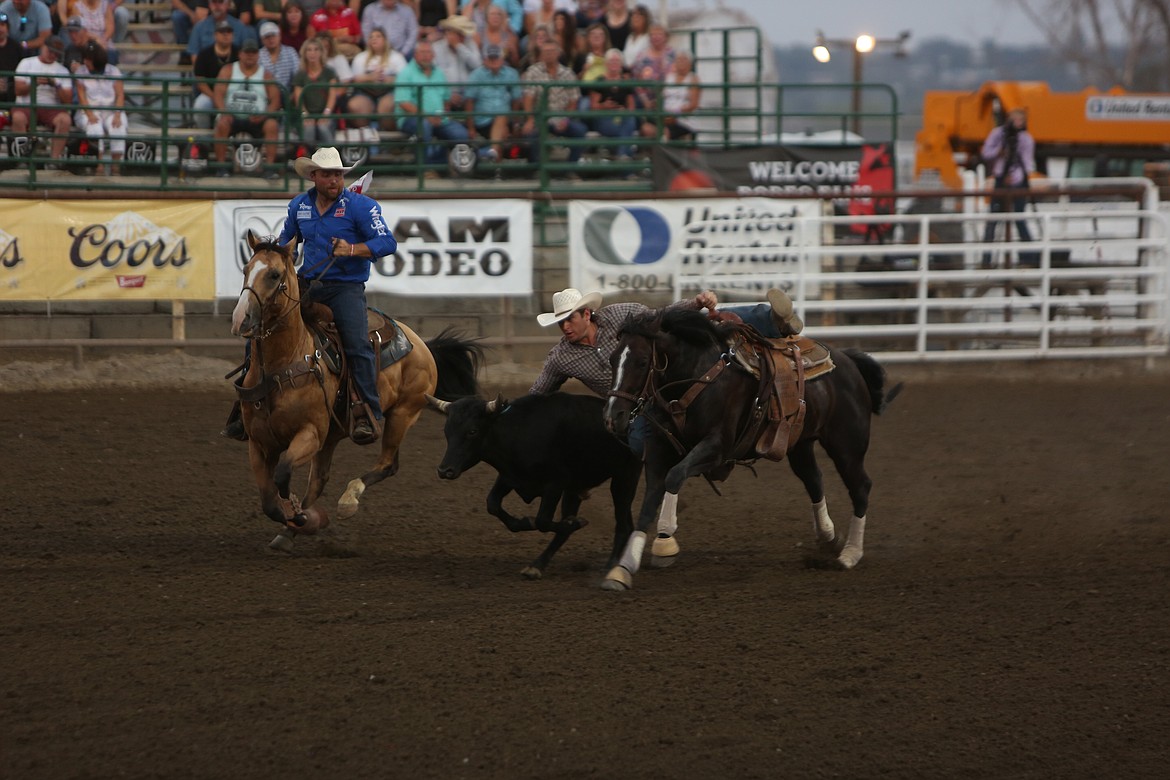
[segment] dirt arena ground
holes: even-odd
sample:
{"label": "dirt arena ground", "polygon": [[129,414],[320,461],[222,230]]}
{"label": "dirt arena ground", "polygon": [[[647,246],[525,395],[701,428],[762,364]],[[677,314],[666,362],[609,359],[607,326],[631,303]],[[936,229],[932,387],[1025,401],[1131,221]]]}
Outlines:
{"label": "dirt arena ground", "polygon": [[[544,544],[537,535],[511,535],[482,508],[493,473],[483,465],[452,484],[434,476],[443,449],[440,417],[428,413],[407,438],[400,475],[368,492],[362,512],[344,526],[349,556],[316,539],[299,539],[291,557],[266,549],[276,527],[260,515],[243,445],[216,436],[231,395],[226,388],[185,380],[186,390],[115,386],[89,375],[59,390],[19,389],[34,367],[0,372],[0,460],[2,667],[0,674],[0,778],[676,778],[933,777],[1006,778],[1163,777],[1169,752],[1170,572],[1170,371],[1117,370],[1093,379],[1087,362],[1062,371],[908,370],[890,367],[909,387],[876,425],[869,467],[875,483],[863,562],[851,573],[810,566],[811,524],[806,499],[784,463],[737,471],[718,498],[699,480],[683,496],[680,563],[664,571],[643,570],[625,595],[598,590],[611,529],[607,491],[597,491],[584,510],[593,523],[568,543],[541,582],[523,581],[517,572]],[[339,451],[330,501],[372,455],[348,444]],[[828,500],[839,523],[849,515],[843,490],[833,478]]]}

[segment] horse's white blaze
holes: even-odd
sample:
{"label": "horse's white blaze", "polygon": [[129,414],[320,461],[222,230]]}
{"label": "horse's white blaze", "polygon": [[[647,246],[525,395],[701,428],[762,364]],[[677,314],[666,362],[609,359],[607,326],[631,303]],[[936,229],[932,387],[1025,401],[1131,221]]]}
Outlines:
{"label": "horse's white blaze", "polygon": [[[232,335],[239,335],[244,320],[248,315],[252,306],[256,303],[254,295],[247,289],[243,289],[238,299],[232,315]],[[245,288],[254,288],[259,274],[267,270],[266,263],[257,260],[245,282]]]}
{"label": "horse's white blaze", "polygon": [[621,558],[618,564],[632,574],[638,572],[646,541],[646,534],[641,531],[636,531],[631,534]]}
{"label": "horse's white blaze", "polygon": [[814,530],[815,536],[818,542],[827,542],[832,541],[835,537],[835,529],[827,508],[827,502],[823,497],[822,500],[812,505]]}
{"label": "horse's white blaze", "polygon": [[677,519],[677,510],[678,494],[665,492],[658,519],[657,528],[658,534],[664,534],[668,536],[673,536],[677,529],[678,524]]}
{"label": "horse's white blaze", "polygon": [[854,516],[851,521],[845,544],[838,558],[838,562],[844,569],[853,569],[861,559],[863,555],[864,532],[867,518]]}
{"label": "horse's white blaze", "polygon": [[[629,348],[628,346],[623,349],[619,358],[617,367],[615,371],[614,383],[611,389],[615,390],[621,386],[623,380],[624,366],[629,354]],[[616,396],[610,396],[605,407],[605,412],[606,416],[612,416],[614,404],[616,399]]]}

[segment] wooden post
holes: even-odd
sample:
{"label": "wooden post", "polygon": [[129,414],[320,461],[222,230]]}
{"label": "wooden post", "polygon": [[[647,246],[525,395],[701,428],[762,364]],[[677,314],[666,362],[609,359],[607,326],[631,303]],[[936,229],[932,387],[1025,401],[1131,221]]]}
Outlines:
{"label": "wooden post", "polygon": [[185,302],[181,300],[172,301],[172,338],[178,341],[186,341],[185,315]]}

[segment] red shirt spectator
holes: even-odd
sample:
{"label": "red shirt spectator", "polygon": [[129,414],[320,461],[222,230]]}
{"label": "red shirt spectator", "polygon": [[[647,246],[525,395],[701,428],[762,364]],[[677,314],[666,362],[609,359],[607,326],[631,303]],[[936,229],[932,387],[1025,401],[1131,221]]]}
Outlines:
{"label": "red shirt spectator", "polygon": [[361,28],[359,16],[349,7],[343,4],[342,0],[326,0],[325,6],[312,15],[310,22],[319,32],[327,32],[336,39],[341,35],[352,36],[352,41],[343,42],[355,42],[361,39]]}

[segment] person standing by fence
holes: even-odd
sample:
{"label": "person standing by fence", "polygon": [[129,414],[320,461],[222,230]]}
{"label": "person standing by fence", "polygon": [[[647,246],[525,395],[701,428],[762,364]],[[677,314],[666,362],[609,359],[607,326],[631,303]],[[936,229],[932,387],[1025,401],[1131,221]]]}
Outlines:
{"label": "person standing by fence", "polygon": [[[992,196],[991,211],[997,213],[1009,211],[1024,213],[1028,199],[1025,193],[1029,188],[1029,176],[1035,172],[1035,141],[1026,128],[1026,112],[1022,109],[1012,109],[1003,124],[993,129],[982,146],[981,155],[993,179],[995,190],[1020,190],[1022,195]],[[1015,220],[1018,238],[1023,241],[1032,241],[1027,222],[1023,218]],[[999,221],[989,220],[985,226],[984,243],[993,242]],[[986,252],[982,262],[986,266],[991,264],[990,252]]]}

